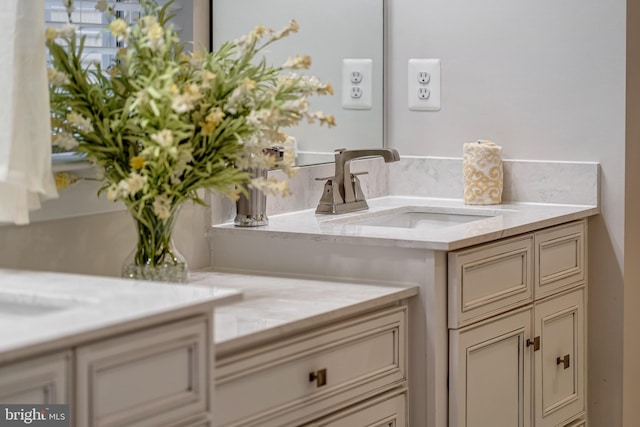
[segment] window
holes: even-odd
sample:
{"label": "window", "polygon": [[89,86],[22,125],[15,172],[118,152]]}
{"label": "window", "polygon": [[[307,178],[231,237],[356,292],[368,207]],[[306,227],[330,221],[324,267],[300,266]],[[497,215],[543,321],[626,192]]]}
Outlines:
{"label": "window", "polygon": [[[68,189],[62,198],[44,202],[43,210],[32,212],[31,221],[40,221],[114,211],[124,209],[124,205],[114,203],[103,198],[98,199],[95,195],[101,183],[83,180]],[[109,31],[105,31],[106,21],[102,13],[95,9],[98,0],[74,0],[74,13],[70,16],[73,24],[77,26],[80,33],[87,36],[86,40],[87,66],[98,60],[105,69],[113,60],[119,46]],[[173,21],[181,36],[186,41],[194,41],[209,48],[210,43],[209,0],[175,0],[172,7],[176,16]],[[87,177],[95,176],[95,172],[89,162],[83,161],[75,152],[60,152],[53,155],[53,172],[70,171],[78,176]],[[45,0],[45,20],[47,26],[64,27],[68,22],[68,16],[62,0]],[[120,17],[131,22],[138,18],[141,10],[138,0],[107,0],[113,6]],[[167,0],[159,0],[160,3]]]}
{"label": "window", "polygon": [[[86,36],[85,52],[87,53],[86,60],[87,66],[95,62],[99,62],[103,68],[107,68],[113,60],[118,49],[122,45],[105,29],[107,22],[103,12],[96,10],[97,0],[74,0],[74,10],[71,15],[71,23],[77,26],[79,35]],[[47,27],[63,27],[68,24],[69,17],[62,0],[45,0],[45,20]],[[138,0],[113,0],[108,3],[115,9],[116,16],[132,23],[141,16],[141,9]]]}
{"label": "window", "polygon": [[[73,12],[69,15],[65,6],[63,0],[45,0],[45,27],[64,27],[70,23],[76,26],[78,35],[85,36],[85,54],[83,61],[87,67],[91,67],[98,62],[103,69],[107,69],[112,63],[118,50],[123,44],[117,41],[106,28],[107,20],[103,12],[96,10],[97,0],[73,0]],[[141,8],[138,0],[116,0],[109,2],[115,12],[116,16],[132,23],[141,16]],[[58,147],[53,146],[53,159],[54,165],[82,160],[80,156],[72,152],[68,152]]]}

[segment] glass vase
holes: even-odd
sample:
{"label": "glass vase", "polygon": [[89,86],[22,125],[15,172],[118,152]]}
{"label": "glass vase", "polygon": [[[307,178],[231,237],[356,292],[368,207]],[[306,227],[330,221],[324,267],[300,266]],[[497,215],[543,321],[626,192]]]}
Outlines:
{"label": "glass vase", "polygon": [[173,227],[179,212],[179,206],[173,207],[168,217],[160,220],[155,214],[151,206],[145,206],[142,210],[132,213],[137,233],[137,241],[136,246],[126,259],[122,269],[122,277],[140,280],[160,281],[164,282],[187,283],[188,267],[186,260],[175,247],[172,238]]}

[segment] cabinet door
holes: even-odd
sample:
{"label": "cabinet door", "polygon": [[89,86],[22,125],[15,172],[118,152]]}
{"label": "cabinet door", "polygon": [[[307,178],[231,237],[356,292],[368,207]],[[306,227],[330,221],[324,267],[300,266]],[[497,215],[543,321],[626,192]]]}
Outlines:
{"label": "cabinet door", "polygon": [[527,347],[526,340],[532,337],[532,308],[528,307],[458,330],[450,330],[450,346],[449,427],[531,427],[531,379],[532,349]]}
{"label": "cabinet door", "polygon": [[0,368],[0,402],[4,404],[60,404],[69,402],[70,370],[71,356],[70,351],[54,355],[8,365]]}
{"label": "cabinet door", "polygon": [[535,334],[540,337],[541,346],[540,351],[535,351],[535,407],[536,427],[558,426],[585,410],[584,396],[585,388],[585,336],[584,291],[579,289],[572,292],[552,298],[536,305],[535,312]]}
{"label": "cabinet door", "polygon": [[161,326],[79,347],[76,351],[76,427],[144,427],[174,425],[187,419],[209,411],[209,388],[212,383],[210,364],[211,357],[211,335],[205,316],[190,319]]}

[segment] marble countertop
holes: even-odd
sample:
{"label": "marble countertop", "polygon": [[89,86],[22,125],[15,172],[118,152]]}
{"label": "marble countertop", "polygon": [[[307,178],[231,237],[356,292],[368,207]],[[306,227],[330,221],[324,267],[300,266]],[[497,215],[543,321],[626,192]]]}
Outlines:
{"label": "marble countertop", "polygon": [[[473,206],[464,204],[462,200],[413,197],[389,196],[368,200],[369,210],[339,215],[316,215],[314,209],[269,216],[269,226],[246,228],[236,227],[232,224],[224,224],[216,226],[210,231],[210,236],[233,233],[255,233],[267,238],[272,237],[334,242],[340,244],[363,243],[365,238],[368,245],[390,246],[436,250],[453,250],[531,231],[590,216],[599,213],[598,207],[590,205],[572,205],[529,203],[504,203],[499,205]],[[390,212],[399,211],[407,207],[415,211],[426,211],[438,213],[469,214],[486,217],[469,222],[437,228],[407,228],[369,225],[358,223],[358,221],[384,215]]]}
{"label": "marble countertop", "polygon": [[214,287],[171,285],[94,276],[11,270],[0,269],[0,362],[77,344],[82,341],[147,326],[154,322],[162,321],[199,308],[204,311],[218,305],[242,299],[242,294],[237,290]]}
{"label": "marble countertop", "polygon": [[214,318],[216,355],[221,356],[249,346],[271,341],[276,338],[300,332],[308,328],[331,322],[352,315],[384,306],[418,294],[418,286],[400,286],[394,287],[302,279],[220,273],[208,271],[199,271],[190,274],[190,283],[199,286],[221,286],[242,291],[243,299],[235,303],[216,308],[214,312]]}

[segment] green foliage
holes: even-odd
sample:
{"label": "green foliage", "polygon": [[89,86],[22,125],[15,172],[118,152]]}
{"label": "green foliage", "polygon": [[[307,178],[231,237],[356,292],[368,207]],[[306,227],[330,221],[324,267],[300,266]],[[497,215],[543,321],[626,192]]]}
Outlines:
{"label": "green foliage", "polygon": [[[332,93],[332,87],[316,78],[289,71],[309,67],[310,58],[295,56],[280,67],[269,66],[258,54],[266,46],[298,30],[295,20],[278,32],[260,26],[239,39],[225,44],[215,53],[196,51],[187,55],[170,22],[169,4],[159,7],[154,0],[142,0],[144,16],[130,26],[108,9],[109,31],[127,46],[120,49],[113,64],[105,71],[99,64],[83,65],[85,37],[77,37],[74,27],[47,30],[47,44],[53,65],[49,71],[53,140],[55,145],[83,153],[103,171],[104,189],[110,199],[123,201],[140,221],[150,221],[142,213],[151,209],[159,220],[169,219],[176,206],[187,200],[202,203],[196,191],[209,188],[234,198],[250,178],[246,170],[251,167],[281,168],[290,174],[293,165],[287,157],[283,163],[267,153],[266,149],[278,145],[286,145],[289,139],[281,128],[296,125],[303,119],[333,126],[333,117],[317,112],[309,112],[307,98],[312,95]],[[264,190],[286,190],[280,182],[253,182],[254,186]]]}

